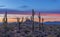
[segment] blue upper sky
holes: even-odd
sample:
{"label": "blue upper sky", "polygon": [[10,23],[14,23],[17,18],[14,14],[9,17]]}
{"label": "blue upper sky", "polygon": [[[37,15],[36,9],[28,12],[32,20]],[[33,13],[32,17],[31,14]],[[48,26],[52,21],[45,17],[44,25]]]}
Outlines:
{"label": "blue upper sky", "polygon": [[52,9],[52,11],[56,10],[60,10],[60,0],[0,0],[0,8],[2,8],[12,9],[19,10],[29,10],[33,9],[41,11],[51,11]]}

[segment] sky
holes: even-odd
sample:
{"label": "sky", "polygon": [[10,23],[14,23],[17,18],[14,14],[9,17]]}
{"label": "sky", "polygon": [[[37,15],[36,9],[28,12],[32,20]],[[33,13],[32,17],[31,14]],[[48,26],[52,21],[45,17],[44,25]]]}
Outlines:
{"label": "sky", "polygon": [[[34,9],[35,11],[42,11],[43,12],[43,14],[41,14],[44,17],[44,19],[46,19],[46,17],[54,18],[55,17],[57,18],[57,20],[56,19],[48,19],[44,21],[60,21],[60,0],[0,0],[0,9],[20,10],[19,11],[30,11],[30,10]],[[57,12],[51,12],[51,11],[57,11]],[[18,16],[22,16],[17,14],[17,12],[16,13]],[[0,14],[1,16],[4,16],[2,14]],[[13,15],[13,17],[17,15]],[[48,11],[48,12],[45,12],[45,11]],[[10,13],[12,13],[11,11]],[[26,12],[25,14],[27,14]],[[58,11],[59,11],[59,12]],[[29,13],[29,12],[28,13]],[[24,13],[23,13],[24,14]],[[23,16],[23,15],[22,15]],[[24,15],[25,16],[25,15]],[[1,20],[0,21],[1,21]]]}
{"label": "sky", "polygon": [[60,0],[0,0],[0,8],[5,8],[18,10],[29,10],[33,9],[41,11],[49,11],[53,10],[51,11],[60,10]]}

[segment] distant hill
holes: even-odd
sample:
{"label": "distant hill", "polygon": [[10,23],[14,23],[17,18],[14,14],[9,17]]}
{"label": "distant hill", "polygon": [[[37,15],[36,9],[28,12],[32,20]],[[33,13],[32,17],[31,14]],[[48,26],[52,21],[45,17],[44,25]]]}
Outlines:
{"label": "distant hill", "polygon": [[[44,22],[45,25],[60,25],[60,22],[56,21],[57,22]],[[27,21],[23,22],[23,24],[28,25],[32,25],[32,22],[34,21],[29,20],[25,20]],[[10,24],[17,24],[17,22],[13,22],[11,23],[7,23]],[[35,25],[39,25],[39,22],[34,22]],[[2,25],[2,22],[0,22],[0,25]]]}
{"label": "distant hill", "polygon": [[44,24],[49,25],[60,25],[60,21],[57,21],[53,22],[44,22]]}

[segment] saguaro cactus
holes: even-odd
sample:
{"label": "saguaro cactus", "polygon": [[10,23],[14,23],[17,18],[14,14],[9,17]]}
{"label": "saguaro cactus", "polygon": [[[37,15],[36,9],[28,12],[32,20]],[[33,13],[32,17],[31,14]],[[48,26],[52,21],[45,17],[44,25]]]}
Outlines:
{"label": "saguaro cactus", "polygon": [[7,13],[6,11],[3,19],[3,25],[5,29],[7,26]]}
{"label": "saguaro cactus", "polygon": [[42,18],[42,29],[44,33],[44,18]]}
{"label": "saguaro cactus", "polygon": [[6,10],[3,20],[3,23],[6,27],[7,25],[7,12]]}
{"label": "saguaro cactus", "polygon": [[40,11],[38,16],[39,20],[39,30],[40,32],[41,24],[40,25],[41,21]]}
{"label": "saguaro cactus", "polygon": [[[32,24],[32,33],[34,33],[34,16],[35,14],[34,9],[32,9],[32,14],[31,18]],[[34,34],[32,36],[34,37]]]}
{"label": "saguaro cactus", "polygon": [[8,37],[7,31],[9,30],[7,24],[7,12],[6,10],[3,20],[3,27],[5,32],[3,33],[5,33],[4,37]]}
{"label": "saguaro cactus", "polygon": [[33,21],[32,24],[32,32],[34,32],[34,17],[35,13],[33,8],[32,10],[32,15],[31,20]]}
{"label": "saguaro cactus", "polygon": [[17,18],[18,28],[17,34],[18,33],[20,33],[21,27],[22,22],[23,24],[23,20],[24,18],[22,16],[22,21],[20,23],[20,18]]}
{"label": "saguaro cactus", "polygon": [[20,18],[17,18],[18,28],[20,32],[20,27],[21,21],[20,23]]}

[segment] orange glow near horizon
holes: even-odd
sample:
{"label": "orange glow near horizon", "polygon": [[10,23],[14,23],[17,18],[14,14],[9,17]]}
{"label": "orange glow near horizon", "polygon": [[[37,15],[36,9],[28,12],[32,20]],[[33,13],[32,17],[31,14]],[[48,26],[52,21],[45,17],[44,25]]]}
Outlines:
{"label": "orange glow near horizon", "polygon": [[[51,21],[60,21],[60,14],[41,14],[41,16],[47,16],[51,18],[42,17],[44,18],[44,22]],[[17,20],[18,19],[14,19],[10,18],[12,19],[8,19],[8,22],[16,22]],[[22,16],[32,16],[30,15],[23,15],[17,14],[15,15]],[[0,22],[3,22],[3,18],[0,17]],[[37,18],[35,18],[35,21],[39,22],[39,19]],[[59,17],[57,18],[52,18],[52,16],[55,17]],[[11,14],[14,15],[16,14]],[[25,18],[24,21],[26,20]],[[13,15],[12,17],[14,17]],[[20,21],[21,21],[21,20],[20,19]]]}
{"label": "orange glow near horizon", "polygon": [[[51,21],[51,22],[54,21],[60,21],[60,19],[50,19],[46,18],[45,17],[44,22]],[[17,22],[17,19],[8,19],[8,22]],[[37,22],[39,22],[39,19],[37,18],[33,19]],[[1,20],[4,20],[0,18],[0,22],[4,22]],[[21,18],[20,22],[22,20]],[[24,21],[26,20],[25,18]],[[42,23],[42,20],[41,21]]]}

